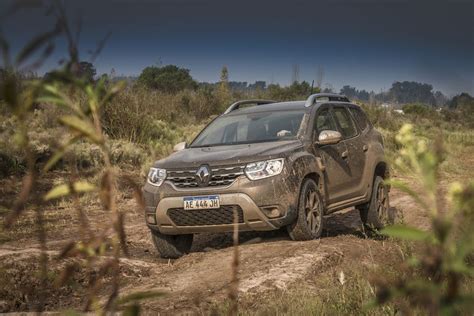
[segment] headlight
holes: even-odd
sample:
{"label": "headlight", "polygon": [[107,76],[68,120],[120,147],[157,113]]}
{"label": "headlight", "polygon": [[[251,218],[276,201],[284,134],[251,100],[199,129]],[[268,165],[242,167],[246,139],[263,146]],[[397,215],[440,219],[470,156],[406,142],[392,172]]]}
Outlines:
{"label": "headlight", "polygon": [[263,161],[247,164],[245,168],[245,173],[250,180],[256,180],[265,178],[277,175],[282,172],[284,163],[284,158],[276,159],[271,160]]}
{"label": "headlight", "polygon": [[155,186],[159,186],[163,183],[166,178],[166,171],[165,169],[155,168],[151,167],[149,172],[148,175],[147,180],[150,184]]}

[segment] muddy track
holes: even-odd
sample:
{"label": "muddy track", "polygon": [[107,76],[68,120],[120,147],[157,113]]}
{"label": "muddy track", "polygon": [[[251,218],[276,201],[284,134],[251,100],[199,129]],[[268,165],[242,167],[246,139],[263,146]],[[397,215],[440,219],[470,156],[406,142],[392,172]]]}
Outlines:
{"label": "muddy track", "polygon": [[[256,296],[275,289],[283,290],[297,282],[303,282],[307,279],[335,267],[354,264],[375,264],[377,256],[384,256],[384,253],[396,251],[390,243],[369,238],[364,235],[357,210],[351,209],[330,215],[325,218],[325,228],[322,239],[305,242],[294,242],[289,239],[285,231],[258,233],[242,233],[240,237],[240,292],[242,298]],[[132,277],[127,277],[122,289],[126,292],[161,288],[168,292],[164,305],[160,299],[145,303],[146,310],[168,313],[201,310],[214,302],[220,301],[226,297],[230,278],[230,264],[232,256],[232,239],[230,234],[201,234],[196,236],[191,253],[177,260],[168,260],[160,259],[151,242],[150,234],[139,214],[135,214],[128,217],[126,228],[130,257],[121,259],[121,264]],[[422,227],[426,225],[426,217],[412,212],[415,206],[411,199],[397,191],[391,193],[391,204],[404,219],[404,221]],[[26,260],[39,254],[38,246],[30,243],[10,242],[0,247],[0,260],[14,259]],[[51,240],[48,245],[49,255],[53,257],[69,239],[65,238],[57,240]],[[77,301],[61,305],[76,307]],[[131,202],[124,203],[124,207],[128,206]]]}

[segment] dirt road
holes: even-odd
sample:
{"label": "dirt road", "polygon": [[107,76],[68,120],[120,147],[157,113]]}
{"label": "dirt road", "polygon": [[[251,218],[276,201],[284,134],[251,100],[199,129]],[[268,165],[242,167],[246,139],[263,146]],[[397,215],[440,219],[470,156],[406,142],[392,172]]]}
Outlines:
{"label": "dirt road", "polygon": [[[372,266],[391,256],[401,256],[394,245],[385,241],[366,238],[362,231],[362,227],[357,210],[349,209],[325,217],[325,230],[321,239],[307,242],[294,242],[289,239],[285,231],[262,233],[241,233],[239,285],[241,300],[250,300],[275,290],[284,290],[296,284],[311,283],[319,274],[355,265]],[[226,298],[230,277],[230,266],[232,255],[232,239],[230,234],[202,234],[196,236],[191,254],[177,260],[164,260],[159,258],[151,242],[149,231],[144,224],[142,216],[137,213],[132,213],[127,219],[126,228],[130,257],[121,259],[121,271],[123,275],[122,291],[127,292],[152,289],[163,289],[168,293],[165,297],[144,303],[144,308],[149,311],[166,313],[201,311],[206,310],[213,304]],[[23,287],[34,286],[26,275],[38,266],[33,258],[38,258],[40,248],[31,240],[17,240],[4,243],[0,249],[0,259],[6,273],[2,275],[7,281],[3,290],[4,298],[0,298],[0,308],[5,311],[31,310],[35,294],[25,295]],[[395,190],[391,192],[391,204],[403,218],[405,222],[421,227],[425,227],[428,219],[416,210],[416,206],[410,198]],[[53,290],[52,284],[48,302],[48,309],[55,310],[66,308],[80,308],[84,300],[80,292],[64,292]],[[52,259],[74,234],[74,229],[49,236],[48,253]],[[125,208],[133,207],[133,200],[126,200],[120,206]],[[56,264],[55,271],[59,274],[62,264]],[[81,281],[80,275],[76,281]]]}

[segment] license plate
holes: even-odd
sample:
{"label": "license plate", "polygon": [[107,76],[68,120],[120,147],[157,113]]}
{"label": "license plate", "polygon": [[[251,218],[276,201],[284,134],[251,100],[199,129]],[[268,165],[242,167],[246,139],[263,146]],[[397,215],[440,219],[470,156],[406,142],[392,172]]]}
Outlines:
{"label": "license plate", "polygon": [[217,195],[211,195],[209,196],[203,196],[185,197],[183,198],[184,208],[186,210],[210,209],[215,209],[220,207],[219,196]]}

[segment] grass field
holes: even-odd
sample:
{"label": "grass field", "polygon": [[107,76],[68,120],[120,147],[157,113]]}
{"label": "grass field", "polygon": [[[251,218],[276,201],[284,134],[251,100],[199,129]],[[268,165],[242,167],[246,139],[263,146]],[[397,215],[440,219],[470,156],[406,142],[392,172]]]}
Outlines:
{"label": "grass field", "polygon": [[[133,191],[124,176],[142,184],[146,170],[153,161],[170,153],[174,144],[183,140],[189,141],[210,119],[225,107],[225,103],[212,109],[206,115],[196,114],[206,101],[199,93],[163,95],[151,92],[126,90],[103,110],[104,126],[110,145],[110,156],[118,174],[117,208],[125,215],[124,228],[127,234],[128,257],[120,255],[120,287],[124,293],[162,289],[167,293],[164,297],[145,301],[141,307],[148,312],[206,314],[227,314],[231,305],[227,298],[232,252],[232,236],[208,234],[198,236],[191,254],[174,262],[159,259],[152,245],[139,208],[133,202]],[[299,243],[291,242],[284,231],[261,234],[247,233],[241,236],[239,275],[240,279],[239,308],[241,314],[336,315],[364,314],[371,315],[394,315],[402,304],[398,301],[372,309],[367,306],[375,300],[379,282],[405,274],[404,261],[419,249],[414,243],[370,237],[364,234],[357,212],[345,209],[326,218],[324,236],[320,241]],[[104,213],[99,196],[88,194],[76,200],[66,197],[44,205],[44,227],[47,233],[48,285],[45,289],[37,273],[40,266],[40,244],[38,240],[37,215],[30,207],[12,227],[1,232],[0,259],[2,263],[0,311],[32,311],[41,298],[36,293],[43,291],[46,295],[46,310],[82,309],[90,291],[88,283],[93,274],[82,271],[78,259],[57,260],[57,256],[73,237],[80,233],[79,208],[86,214],[91,230],[97,233],[107,227],[109,216]],[[416,137],[431,144],[441,138],[444,148],[444,160],[440,166],[440,187],[446,192],[450,182],[469,183],[474,177],[474,131],[459,123],[453,124],[440,115],[431,113],[426,117],[399,114],[368,105],[362,105],[375,125],[383,134],[388,157],[399,157],[400,144],[394,139],[398,129],[405,123],[414,123]],[[39,195],[45,194],[50,188],[74,176],[95,183],[100,182],[104,162],[99,147],[86,142],[79,142],[72,146],[57,167],[39,179],[36,189]],[[23,151],[15,145],[15,121],[3,108],[0,128],[1,138],[0,149],[3,177],[0,181],[1,218],[7,216],[21,187],[21,177],[26,169]],[[32,114],[28,132],[40,169],[66,139],[67,130],[55,119],[65,111],[42,103]],[[430,216],[419,207],[411,197],[395,188],[390,196],[399,216],[397,220],[422,229],[430,229]],[[95,294],[102,303],[111,287],[112,275],[105,273],[101,289]],[[393,170],[393,176],[419,187],[415,175]],[[69,283],[57,285],[67,266],[76,267]],[[472,278],[463,280],[462,286],[472,293]],[[106,249],[97,262],[105,261],[113,254]],[[421,309],[412,313],[422,315]]]}

